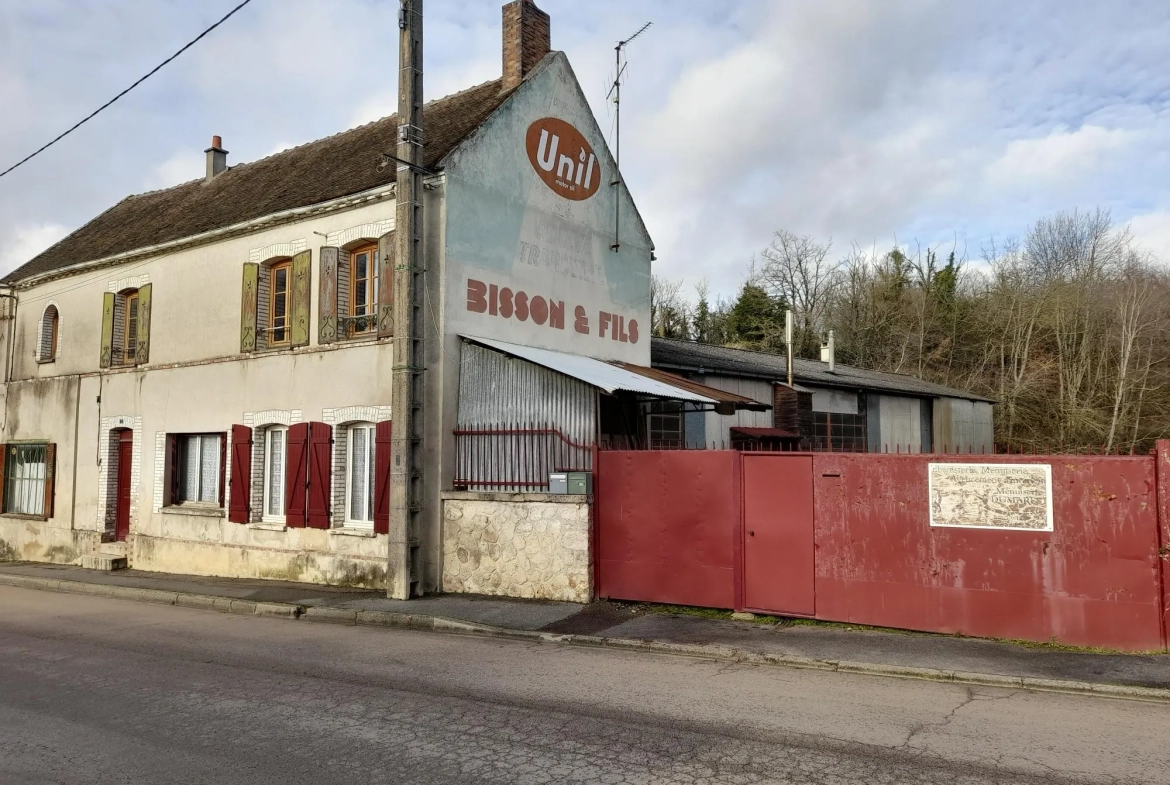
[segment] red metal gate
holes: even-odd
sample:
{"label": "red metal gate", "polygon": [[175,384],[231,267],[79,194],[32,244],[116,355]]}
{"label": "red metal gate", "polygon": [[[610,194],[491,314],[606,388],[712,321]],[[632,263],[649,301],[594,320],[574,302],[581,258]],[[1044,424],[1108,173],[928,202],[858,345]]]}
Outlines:
{"label": "red metal gate", "polygon": [[814,509],[811,455],[749,454],[743,456],[744,518],[744,606],[750,610],[811,617],[815,612],[814,569]]}

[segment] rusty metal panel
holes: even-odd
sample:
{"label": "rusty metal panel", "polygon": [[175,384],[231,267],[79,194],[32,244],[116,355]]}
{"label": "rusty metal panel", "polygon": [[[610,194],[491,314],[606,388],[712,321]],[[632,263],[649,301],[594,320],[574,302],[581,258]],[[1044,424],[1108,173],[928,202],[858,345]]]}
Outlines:
{"label": "rusty metal panel", "polygon": [[[482,432],[472,438],[459,439],[457,460],[462,480],[480,480],[463,486],[475,490],[524,491],[547,485],[549,472],[564,468],[592,470],[592,447],[596,442],[596,390],[591,386],[538,365],[502,354],[482,346],[464,342],[461,351],[457,430]],[[555,429],[563,438],[536,439],[536,435],[516,433],[534,429]],[[506,433],[481,433],[485,431],[510,431]],[[556,465],[570,461],[574,466]]]}
{"label": "rusty metal panel", "polygon": [[1054,531],[1025,531],[929,527],[927,474],[931,456],[834,454],[816,454],[813,466],[816,526],[816,616],[820,619],[950,633],[1141,650],[1161,649],[1164,596],[1160,578],[1155,461],[1153,457],[1064,456],[947,456],[947,462],[1044,463],[1052,467]]}
{"label": "rusty metal panel", "polygon": [[603,451],[598,453],[597,494],[595,509],[599,571],[598,594],[608,598],[731,609],[735,603],[737,541],[740,529],[739,454],[732,451]]}
{"label": "rusty metal panel", "polygon": [[1159,440],[1154,453],[1156,462],[1158,551],[1161,572],[1162,616],[1162,641],[1164,649],[1170,649],[1170,440]]}

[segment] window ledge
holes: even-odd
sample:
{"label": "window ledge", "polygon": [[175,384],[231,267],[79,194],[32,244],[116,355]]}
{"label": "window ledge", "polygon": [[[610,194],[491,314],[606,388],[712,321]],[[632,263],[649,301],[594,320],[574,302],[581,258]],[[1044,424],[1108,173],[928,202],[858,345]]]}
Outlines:
{"label": "window ledge", "polygon": [[0,517],[6,518],[35,521],[39,521],[43,522],[50,519],[46,516],[42,515],[28,514],[9,512],[0,513]]}
{"label": "window ledge", "polygon": [[50,364],[54,363],[56,358],[52,357],[53,358],[37,358],[35,362],[39,365],[43,365]]}
{"label": "window ledge", "polygon": [[256,522],[248,524],[248,528],[256,530],[271,531],[286,531],[288,527],[286,524],[273,522]]}
{"label": "window ledge", "polygon": [[330,534],[337,536],[348,536],[368,538],[375,538],[376,534],[373,529],[366,529],[342,526],[330,529]]}
{"label": "window ledge", "polygon": [[223,508],[211,506],[183,505],[169,505],[161,508],[162,514],[168,514],[192,516],[224,518],[226,513]]}

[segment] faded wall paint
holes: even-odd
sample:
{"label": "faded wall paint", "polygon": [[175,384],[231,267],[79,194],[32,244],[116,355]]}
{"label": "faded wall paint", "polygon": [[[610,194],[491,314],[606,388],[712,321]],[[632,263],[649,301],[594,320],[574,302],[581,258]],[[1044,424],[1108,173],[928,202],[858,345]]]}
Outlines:
{"label": "faded wall paint", "polygon": [[592,599],[592,574],[589,506],[584,497],[497,493],[444,493],[444,551],[443,590],[447,592],[483,594],[587,603]]}
{"label": "faded wall paint", "polygon": [[[619,178],[601,132],[563,52],[553,52],[520,87],[446,162],[446,331],[640,364],[650,365],[649,304],[651,241],[624,184],[616,187],[609,184]],[[526,152],[526,136],[533,123],[548,116],[567,121],[587,139],[596,158],[601,187],[586,200],[566,199],[543,181]],[[505,308],[499,298],[503,287],[526,294],[526,304],[539,295],[548,303],[564,303],[563,325],[552,327],[553,318],[521,313],[514,305]],[[496,296],[486,295],[492,306],[481,312],[469,308],[469,280],[496,287]],[[613,251],[615,207],[620,207],[620,249]]]}

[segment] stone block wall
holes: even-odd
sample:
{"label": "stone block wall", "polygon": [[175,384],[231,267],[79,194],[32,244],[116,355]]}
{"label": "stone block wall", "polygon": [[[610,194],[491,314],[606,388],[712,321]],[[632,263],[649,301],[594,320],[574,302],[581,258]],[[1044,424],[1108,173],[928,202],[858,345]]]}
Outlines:
{"label": "stone block wall", "polygon": [[443,494],[444,519],[443,542],[443,591],[566,601],[585,603],[592,599],[592,576],[590,510],[585,496],[509,493],[448,492]]}

